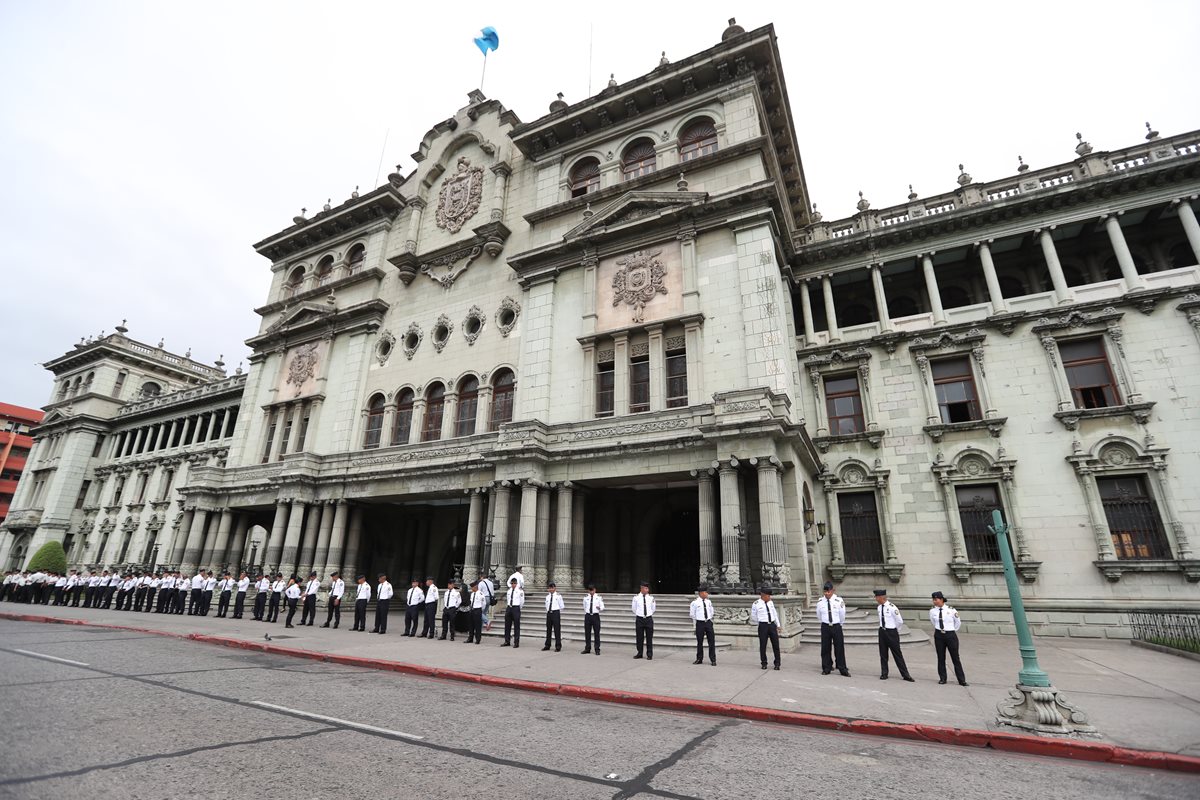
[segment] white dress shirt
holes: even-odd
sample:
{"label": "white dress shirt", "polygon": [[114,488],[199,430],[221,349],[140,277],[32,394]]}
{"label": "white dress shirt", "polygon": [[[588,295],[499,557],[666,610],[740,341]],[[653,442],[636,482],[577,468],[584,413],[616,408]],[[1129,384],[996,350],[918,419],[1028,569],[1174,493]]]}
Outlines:
{"label": "white dress shirt", "polygon": [[518,588],[524,590],[525,578],[521,572],[518,571],[511,574],[505,584],[507,586],[511,586],[511,581],[515,578],[518,583]]}
{"label": "white dress shirt", "polygon": [[157,578],[152,579],[149,585],[150,588],[157,589],[163,584],[163,579]]}
{"label": "white dress shirt", "polygon": [[833,594],[828,598],[822,597],[817,604],[817,615],[820,623],[825,624],[845,624],[846,610],[844,601],[837,594]]}
{"label": "white dress shirt", "polygon": [[250,579],[247,577],[241,577],[237,582],[237,590],[239,593],[243,593],[247,591],[249,587],[250,583]]}
{"label": "white dress shirt", "polygon": [[456,588],[452,589],[447,589],[443,596],[444,602],[443,609],[458,609],[462,604],[462,599],[461,592]]}
{"label": "white dress shirt", "polygon": [[68,582],[66,577],[61,576],[56,579],[54,586],[57,588],[61,588],[66,587]]}
{"label": "white dress shirt", "polygon": [[331,582],[330,597],[333,598],[339,599],[343,597],[345,590],[345,582],[339,578]]}
{"label": "white dress shirt", "polygon": [[198,574],[192,577],[190,585],[192,589],[203,589],[205,582],[205,578]]}
{"label": "white dress shirt", "polygon": [[692,620],[699,621],[709,621],[713,620],[713,606],[711,600],[697,597],[691,602],[689,610],[689,615]]}
{"label": "white dress shirt", "polygon": [[411,587],[406,594],[406,605],[411,606],[420,604],[424,602],[424,591],[419,587]]}
{"label": "white dress shirt", "polygon": [[281,579],[274,582],[271,587],[272,592],[277,593],[283,592],[286,586],[285,582]]}
{"label": "white dress shirt", "polygon": [[597,593],[592,594],[590,593],[584,596],[582,600],[582,606],[585,614],[598,614],[604,611],[605,607],[602,597]]}
{"label": "white dress shirt", "polygon": [[232,581],[223,579],[217,584],[222,594],[227,591],[231,591],[231,585]]}
{"label": "white dress shirt", "polygon": [[781,620],[772,600],[764,602],[761,598],[754,602],[751,609],[751,622],[756,623],[774,623],[781,626]]}
{"label": "white dress shirt", "polygon": [[293,583],[286,588],[285,595],[288,599],[298,599],[302,593],[299,585]]}
{"label": "white dress shirt", "polygon": [[371,598],[372,590],[369,583],[365,582],[357,585],[357,589],[356,600],[364,600],[369,601]]}
{"label": "white dress shirt", "polygon": [[67,588],[73,588],[79,583],[79,579],[76,576],[72,575],[67,580],[66,584]]}
{"label": "white dress shirt", "polygon": [[428,604],[431,603],[436,607],[439,599],[439,590],[436,585],[432,585],[426,588],[424,598],[424,602]]}
{"label": "white dress shirt", "polygon": [[485,608],[488,602],[488,596],[484,591],[478,590],[471,593],[471,609],[481,609]]}
{"label": "white dress shirt", "polygon": [[378,600],[388,600],[392,598],[393,594],[393,586],[386,580],[378,585]]}
{"label": "white dress shirt", "polygon": [[[93,575],[88,580],[88,587],[96,587],[100,582],[100,577]],[[14,576],[14,582],[19,582],[19,576]]]}
{"label": "white dress shirt", "polygon": [[159,588],[164,590],[173,589],[175,582],[173,577],[166,577],[161,580],[159,584]]}
{"label": "white dress shirt", "polygon": [[259,580],[255,585],[258,592],[269,592],[271,588],[271,583],[268,579],[264,577]]}
{"label": "white dress shirt", "polygon": [[136,584],[136,580],[132,579],[127,579],[123,584],[121,588],[126,591],[130,591],[134,589]]}
{"label": "white dress shirt", "polygon": [[316,579],[312,579],[307,584],[304,591],[305,596],[311,595],[315,597],[318,593],[320,586],[320,581]]}
{"label": "white dress shirt", "polygon": [[884,603],[879,605],[876,614],[880,627],[888,629],[899,629],[903,623],[903,619],[897,607],[888,600]]}
{"label": "white dress shirt", "polygon": [[939,608],[935,606],[930,609],[929,615],[932,626],[935,631],[950,631],[957,632],[960,628],[961,624],[961,620],[957,611],[951,605],[944,604]]}
{"label": "white dress shirt", "polygon": [[632,614],[636,617],[650,617],[655,613],[656,607],[656,603],[653,595],[639,593],[633,597],[631,605]]}
{"label": "white dress shirt", "polygon": [[212,577],[205,578],[204,586],[204,590],[210,592],[214,590],[217,583],[216,579]]}
{"label": "white dress shirt", "polygon": [[563,595],[556,591],[554,592],[548,592],[545,601],[546,612],[550,612],[556,610],[561,611],[565,609],[565,603]]}
{"label": "white dress shirt", "polygon": [[523,606],[525,599],[525,593],[519,586],[515,588],[509,588],[506,597],[508,606],[517,607]]}

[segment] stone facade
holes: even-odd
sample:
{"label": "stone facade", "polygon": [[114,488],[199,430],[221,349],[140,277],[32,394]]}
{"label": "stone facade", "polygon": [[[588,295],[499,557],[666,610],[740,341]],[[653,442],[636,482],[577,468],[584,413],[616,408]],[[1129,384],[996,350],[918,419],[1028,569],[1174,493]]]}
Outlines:
{"label": "stone facade", "polygon": [[[1200,188],[1200,134],[1159,139],[1116,153],[1096,153],[1080,138],[1075,161],[982,185],[962,171],[955,192],[876,211],[861,197],[856,217],[827,223],[811,209],[773,30],[729,28],[719,45],[585,100],[528,123],[480,93],[423,137],[412,172],[295,223],[256,245],[274,275],[246,376],[208,375],[202,387],[73,419],[78,443],[58,454],[63,487],[54,505],[19,496],[3,549],[18,537],[81,536],[75,563],[139,562],[157,544],[156,563],[390,574],[393,580],[508,571],[522,564],[532,585],[596,583],[613,596],[649,579],[658,593],[689,593],[700,579],[717,587],[722,634],[738,635],[747,587],[769,581],[794,624],[831,576],[851,604],[870,604],[870,589],[885,583],[899,604],[922,608],[933,588],[951,592],[971,631],[1003,630],[1007,603],[994,540],[980,525],[994,507],[1005,515],[1031,618],[1045,634],[1124,635],[1126,613],[1142,606],[1200,609],[1200,563],[1193,552],[1200,512],[1190,488],[1200,442],[1190,389],[1200,389],[1200,234],[1192,205]],[[145,512],[101,495],[78,514],[60,510],[83,477],[163,470],[182,457],[159,521],[172,532],[151,538]],[[241,398],[219,435],[146,450],[135,430],[160,428],[182,412],[214,415]],[[89,441],[116,434],[112,449],[89,459]],[[47,366],[62,380],[73,376],[71,354]],[[52,403],[40,440],[64,426]]]}

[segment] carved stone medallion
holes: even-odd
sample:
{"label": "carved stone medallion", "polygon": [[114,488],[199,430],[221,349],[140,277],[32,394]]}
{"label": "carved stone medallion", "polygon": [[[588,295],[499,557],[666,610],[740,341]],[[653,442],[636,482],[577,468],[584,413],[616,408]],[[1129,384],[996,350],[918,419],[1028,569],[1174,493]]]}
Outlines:
{"label": "carved stone medallion", "polygon": [[662,250],[650,252],[639,250],[633,254],[617,260],[618,268],[613,278],[613,307],[623,304],[633,306],[632,321],[636,323],[642,323],[645,304],[659,294],[668,294],[664,281],[666,269],[658,257]]}
{"label": "carved stone medallion", "polygon": [[469,159],[464,156],[458,159],[456,173],[443,181],[436,211],[436,224],[453,234],[459,232],[465,223],[478,211],[481,201],[484,176],[483,167],[472,167]]}
{"label": "carved stone medallion", "polygon": [[297,397],[302,387],[314,375],[318,360],[317,351],[317,344],[313,342],[299,347],[289,361],[287,383],[296,385]]}

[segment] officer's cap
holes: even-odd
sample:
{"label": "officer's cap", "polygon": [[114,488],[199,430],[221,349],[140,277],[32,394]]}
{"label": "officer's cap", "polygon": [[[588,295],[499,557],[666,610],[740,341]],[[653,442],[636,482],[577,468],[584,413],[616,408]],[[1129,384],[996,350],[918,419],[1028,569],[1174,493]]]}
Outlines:
{"label": "officer's cap", "polygon": [[935,591],[931,594],[932,599],[940,599],[944,600],[946,599],[944,595],[941,591]]}
{"label": "officer's cap", "polygon": [[874,596],[878,597],[887,595],[887,591],[883,589],[877,589],[873,591]]}

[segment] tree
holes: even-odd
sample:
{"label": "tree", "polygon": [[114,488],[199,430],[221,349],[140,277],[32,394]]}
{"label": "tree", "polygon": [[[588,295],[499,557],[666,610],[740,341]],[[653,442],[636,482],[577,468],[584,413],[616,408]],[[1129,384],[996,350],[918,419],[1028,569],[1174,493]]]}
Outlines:
{"label": "tree", "polygon": [[40,571],[45,572],[54,572],[60,574],[65,574],[67,569],[65,552],[61,542],[55,541],[48,541],[32,556],[26,568],[30,572]]}

